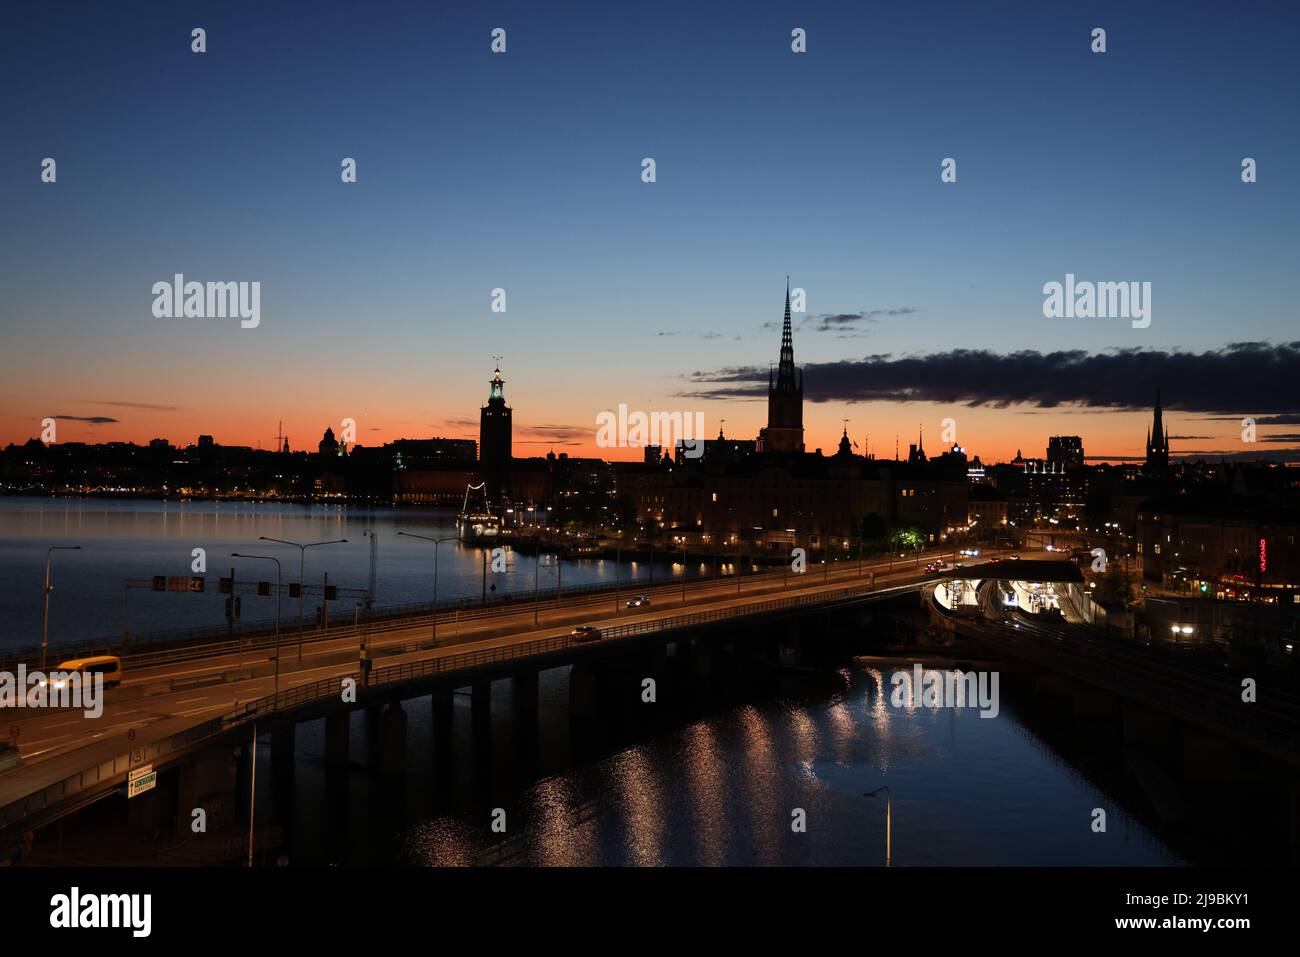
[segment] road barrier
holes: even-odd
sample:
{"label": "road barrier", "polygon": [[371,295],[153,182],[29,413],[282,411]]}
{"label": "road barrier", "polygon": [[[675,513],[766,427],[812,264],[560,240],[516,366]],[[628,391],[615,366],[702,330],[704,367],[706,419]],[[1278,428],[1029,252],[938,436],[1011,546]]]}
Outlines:
{"label": "road barrier", "polygon": [[[238,705],[234,709],[187,730],[150,742],[131,742],[123,735],[118,737],[128,749],[124,754],[101,762],[0,808],[0,833],[16,828],[33,817],[83,796],[87,803],[124,782],[129,771],[145,764],[162,764],[177,754],[247,724],[341,695],[342,682],[350,677],[363,687],[361,672],[352,672],[294,686]],[[829,590],[824,589],[778,599],[661,618],[603,629],[597,641],[576,641],[568,634],[516,644],[451,654],[375,669],[364,687],[375,688],[568,650],[588,649],[641,636],[809,607],[858,600],[881,600],[919,590],[919,583],[876,589],[860,584]]]}

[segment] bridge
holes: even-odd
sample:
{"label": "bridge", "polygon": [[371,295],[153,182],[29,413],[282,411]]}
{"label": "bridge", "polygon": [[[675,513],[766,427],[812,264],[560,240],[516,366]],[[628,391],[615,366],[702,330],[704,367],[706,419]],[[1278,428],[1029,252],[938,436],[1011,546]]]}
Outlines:
{"label": "bridge", "polygon": [[[615,654],[634,654],[653,668],[671,646],[675,657],[692,657],[697,671],[709,670],[709,629],[742,627],[748,632],[765,622],[918,593],[927,574],[922,565],[935,555],[916,554],[906,560],[834,563],[801,575],[780,571],[637,588],[650,602],[631,610],[606,594],[555,598],[545,603],[493,606],[462,622],[443,613],[433,642],[434,620],[430,614],[335,628],[307,642],[299,661],[291,628],[280,635],[278,657],[270,636],[144,651],[126,657],[123,687],[106,692],[103,714],[91,720],[78,711],[13,710],[6,715],[21,752],[21,765],[0,774],[0,845],[123,788],[134,770],[150,766],[155,772],[178,764],[183,772],[206,748],[255,738],[259,728],[272,730],[272,755],[292,758],[294,725],[301,721],[325,718],[327,756],[346,762],[350,711],[364,708],[373,719],[371,759],[399,771],[405,738],[404,699],[432,694],[436,732],[451,725],[453,690],[469,686],[474,725],[486,724],[493,680],[510,677],[516,708],[536,710],[538,672],[571,664],[570,701],[578,712],[586,707],[591,684],[583,678],[585,664]],[[599,640],[581,641],[569,632],[576,623],[599,628]],[[369,671],[359,667],[358,650],[364,643],[375,663]],[[196,783],[179,788],[192,797]]]}
{"label": "bridge", "polygon": [[[998,653],[1002,660],[1030,665],[1057,693],[1073,697],[1087,713],[1108,715],[1124,722],[1126,733],[1142,740],[1163,739],[1165,743],[1185,737],[1167,720],[1171,718],[1200,733],[1195,746],[1214,750],[1206,734],[1254,751],[1294,768],[1300,765],[1300,699],[1279,680],[1271,682],[1266,674],[1245,674],[1219,665],[1214,669],[1116,634],[1087,608],[1090,598],[1078,587],[1082,579],[1077,568],[1062,562],[987,562],[925,586],[922,591],[933,620],[947,632],[965,637]],[[1045,584],[1053,602],[1034,605],[1007,597],[1023,594],[1026,584]],[[1258,701],[1243,701],[1243,679],[1256,681]]]}

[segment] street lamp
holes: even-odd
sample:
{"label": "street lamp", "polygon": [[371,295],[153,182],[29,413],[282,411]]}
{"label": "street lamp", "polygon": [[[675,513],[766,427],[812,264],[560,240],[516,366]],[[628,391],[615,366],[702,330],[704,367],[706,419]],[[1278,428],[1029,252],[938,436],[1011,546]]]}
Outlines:
{"label": "street lamp", "polygon": [[258,540],[292,546],[300,549],[299,604],[298,653],[298,661],[302,662],[303,646],[303,601],[305,589],[304,567],[305,563],[305,552],[308,548],[331,544],[346,543],[347,539],[318,542],[303,544],[261,536]]}
{"label": "street lamp", "polygon": [[[278,711],[278,698],[280,667],[279,640],[280,634],[280,613],[282,576],[280,560],[271,556],[244,555],[239,553],[231,553],[230,557],[272,561],[277,565],[276,611],[275,636],[275,668],[274,691],[274,709]],[[233,592],[233,579],[232,581],[232,594]]]}
{"label": "street lamp", "polygon": [[44,600],[44,614],[41,647],[41,669],[44,673],[46,666],[46,652],[48,641],[49,596],[52,589],[51,580],[51,570],[52,552],[56,550],[81,550],[81,546],[53,546],[48,549],[45,567]]}
{"label": "street lamp", "polygon": [[447,541],[460,541],[463,536],[446,536],[438,538],[399,531],[398,536],[411,537],[434,543],[435,547],[433,585],[432,628],[432,639],[436,644],[437,636],[437,624],[438,612],[437,608],[438,592],[437,584],[438,578],[438,548],[441,543]]}
{"label": "street lamp", "polygon": [[863,797],[872,798],[881,792],[885,793],[886,802],[885,827],[885,867],[892,867],[892,793],[888,786],[882,786],[872,791],[864,793]]}
{"label": "street lamp", "polygon": [[[543,555],[556,557],[556,567],[562,574],[561,556],[559,552],[543,552],[539,550],[535,558],[535,599],[534,608],[535,626],[539,625],[540,607],[540,560]],[[557,603],[560,593],[560,584],[557,576]]]}

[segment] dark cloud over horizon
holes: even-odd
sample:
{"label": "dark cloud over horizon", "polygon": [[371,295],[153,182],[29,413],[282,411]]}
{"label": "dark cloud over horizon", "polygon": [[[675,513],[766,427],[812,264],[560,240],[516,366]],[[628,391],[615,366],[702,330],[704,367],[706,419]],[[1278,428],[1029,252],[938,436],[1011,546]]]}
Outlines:
{"label": "dark cloud over horizon", "polygon": [[[1067,404],[1106,409],[1149,408],[1159,384],[1166,409],[1237,415],[1300,413],[1300,340],[1276,345],[1264,342],[1237,342],[1200,353],[1122,348],[1092,355],[1080,349],[1045,353],[1029,350],[1003,354],[982,350],[959,350],[918,355],[872,355],[857,360],[805,364],[805,397],[813,402],[919,401],[1003,408],[1018,405],[1046,408]],[[681,396],[700,399],[758,398],[767,394],[768,367],[734,367],[689,373]]]}
{"label": "dark cloud over horizon", "polygon": [[101,416],[80,416],[59,414],[51,417],[57,420],[83,422],[93,425],[118,423],[120,421],[116,418]]}

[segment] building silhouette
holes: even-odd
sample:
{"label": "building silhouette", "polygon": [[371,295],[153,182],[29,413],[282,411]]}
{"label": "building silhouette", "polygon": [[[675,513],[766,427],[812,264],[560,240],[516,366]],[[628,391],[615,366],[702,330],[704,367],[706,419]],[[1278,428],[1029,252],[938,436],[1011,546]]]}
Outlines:
{"label": "building silhouette", "polygon": [[1159,387],[1157,385],[1153,421],[1153,425],[1149,430],[1146,445],[1146,454],[1144,470],[1150,474],[1161,474],[1168,470],[1169,458],[1169,445],[1163,422],[1161,400]]}
{"label": "building silhouette", "polygon": [[1051,436],[1048,441],[1047,452],[1047,463],[1054,468],[1060,470],[1081,468],[1084,463],[1084,452],[1081,436]]}
{"label": "building silhouette", "polygon": [[803,382],[801,369],[796,371],[793,354],[789,279],[787,283],[781,348],[778,368],[769,377],[767,426],[760,431],[757,443],[758,451],[771,454],[800,454],[804,452],[804,431],[802,421]]}
{"label": "building silhouette", "polygon": [[479,463],[481,479],[486,482],[489,501],[497,503],[510,493],[510,475],[512,459],[512,410],[506,403],[504,396],[504,381],[498,365],[490,381],[490,392],[488,401],[481,409],[480,420]]}

